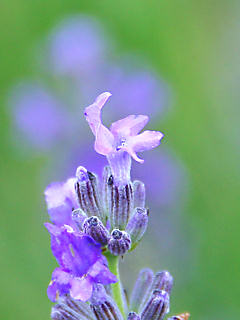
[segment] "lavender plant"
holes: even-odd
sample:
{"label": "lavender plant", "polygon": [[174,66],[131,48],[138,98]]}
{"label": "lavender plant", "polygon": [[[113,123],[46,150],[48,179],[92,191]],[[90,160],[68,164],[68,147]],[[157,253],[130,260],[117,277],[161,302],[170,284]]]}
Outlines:
{"label": "lavender plant", "polygon": [[[148,121],[148,117],[144,115],[132,115],[112,123],[110,130],[104,126],[101,120],[102,108],[112,94],[106,92],[98,96],[94,103],[85,109],[85,117],[95,137],[94,151],[107,157],[109,165],[105,167],[101,178],[81,166],[77,168],[75,177],[69,179],[63,183],[53,183],[46,189],[45,194],[50,218],[52,222],[45,225],[51,236],[51,249],[59,265],[53,272],[51,281],[48,287],[48,296],[51,301],[56,302],[52,309],[51,316],[53,320],[146,320],[162,320],[169,312],[169,299],[174,279],[168,271],[160,271],[155,274],[151,269],[141,269],[129,300],[127,298],[120,280],[119,269],[119,261],[126,253],[134,250],[141,240],[147,228],[149,216],[149,211],[145,206],[145,187],[143,183],[137,180],[132,182],[130,174],[132,158],[141,163],[145,162],[138,156],[138,152],[152,149],[158,146],[163,136],[162,132],[148,130],[140,133]],[[187,320],[189,316],[188,312],[167,319],[176,320]]]}
{"label": "lavender plant", "polygon": [[[81,164],[100,176],[103,169],[107,162],[105,157],[95,153],[91,145],[92,136],[83,117],[78,116],[84,111],[79,106],[86,106],[89,101],[93,101],[96,95],[106,88],[112,92],[115,98],[109,101],[109,109],[103,116],[107,123],[126,116],[130,107],[133,114],[151,114],[154,119],[163,119],[167,115],[174,98],[169,87],[149,64],[146,59],[130,52],[119,53],[114,46],[114,38],[105,32],[100,22],[89,16],[75,14],[66,17],[56,24],[37,45],[34,56],[33,77],[22,79],[10,89],[8,98],[14,145],[14,153],[18,148],[18,154],[28,158],[38,156],[43,160],[39,177],[39,182],[43,185],[57,179],[64,180],[68,177],[73,175],[81,158]],[[166,145],[146,154],[144,169],[138,164],[132,167],[131,171],[132,175],[143,181],[147,190],[147,200],[151,205],[151,209],[158,212],[151,220],[151,233],[146,234],[143,246],[150,265],[157,269],[157,260],[164,258],[166,263],[175,265],[179,259],[184,261],[183,270],[188,267],[193,254],[186,231],[189,221],[183,221],[182,211],[186,199],[188,186],[186,169],[179,158],[170,147]],[[130,265],[133,272],[135,262],[141,258],[139,250]],[[155,258],[151,253],[156,243],[155,252]],[[167,236],[171,240],[167,242],[163,241]],[[71,139],[78,135],[79,139]],[[61,152],[64,144],[65,152]]]}

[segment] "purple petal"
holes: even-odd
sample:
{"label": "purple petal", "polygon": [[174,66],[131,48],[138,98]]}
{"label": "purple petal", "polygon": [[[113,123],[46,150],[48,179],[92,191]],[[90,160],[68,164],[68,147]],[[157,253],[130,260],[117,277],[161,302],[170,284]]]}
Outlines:
{"label": "purple petal", "polygon": [[57,295],[57,293],[59,288],[59,286],[55,281],[51,281],[49,284],[49,285],[47,289],[47,293],[48,297],[52,302],[56,302],[57,298],[58,293]]}
{"label": "purple petal", "polygon": [[45,198],[47,205],[49,214],[52,222],[60,226],[65,224],[74,225],[71,218],[71,214],[72,210],[78,207],[77,202],[75,197],[75,193],[74,188],[75,178],[67,179],[67,182],[63,183],[54,183],[48,186],[45,192]]}
{"label": "purple petal", "polygon": [[59,236],[60,238],[63,231],[63,229],[59,227],[49,223],[45,223],[45,226],[49,232],[51,236],[51,249],[54,255],[60,266],[64,267],[64,265],[62,259],[63,251],[64,247],[61,247],[61,241],[59,240]]}
{"label": "purple petal", "polygon": [[96,152],[103,155],[106,155],[113,151],[114,138],[112,134],[105,126],[101,125],[100,125],[96,134],[96,138],[94,147]]}
{"label": "purple petal", "polygon": [[61,234],[61,228],[57,226],[47,222],[47,223],[44,224],[47,229],[51,235],[57,236]]}
{"label": "purple petal", "polygon": [[60,268],[56,268],[53,273],[52,276],[52,280],[55,280],[57,283],[62,284],[66,284],[64,285],[68,284],[71,278],[71,275],[67,272]]}
{"label": "purple petal", "polygon": [[70,274],[66,272],[59,268],[55,269],[52,275],[52,279],[48,287],[47,292],[49,299],[54,302],[58,299],[58,296],[61,296],[69,292],[70,285],[69,282],[71,278]]}
{"label": "purple petal", "polygon": [[59,264],[62,268],[70,271],[74,275],[72,276],[81,277],[85,274],[87,274],[89,270],[94,264],[101,256],[101,245],[96,243],[92,238],[81,233],[74,231],[71,227],[66,225],[60,228],[56,226],[50,224],[46,224],[46,226],[49,231],[51,235],[51,248],[53,253]]}
{"label": "purple petal", "polygon": [[102,124],[101,117],[101,110],[107,100],[111,95],[109,92],[104,92],[96,98],[95,102],[91,105],[85,109],[85,114],[84,112],[87,122],[88,122],[91,129],[96,138],[95,143],[95,149],[99,154],[106,155],[111,152],[113,148],[114,138],[111,132]]}
{"label": "purple petal", "polygon": [[109,271],[108,267],[105,265],[104,265],[103,261],[99,260],[92,266],[92,267],[89,273],[89,276],[93,279],[95,283],[100,283],[104,285],[111,284],[109,283],[114,283],[118,281],[117,277]]}
{"label": "purple petal", "polygon": [[76,233],[68,233],[68,239],[66,244],[66,248],[63,254],[63,262],[66,268],[68,268],[77,276],[82,276],[87,273],[94,263],[98,260],[101,255],[101,245],[96,243],[91,237],[84,235],[76,235]]}
{"label": "purple petal", "polygon": [[86,277],[87,278],[79,278],[77,279],[75,278],[71,280],[71,284],[70,295],[71,295],[73,299],[84,301],[84,302],[90,299],[92,295],[93,286],[90,278]]}
{"label": "purple petal", "polygon": [[101,110],[104,105],[108,99],[111,95],[112,94],[108,92],[104,92],[97,97],[94,103],[86,108],[84,114],[89,125],[94,135],[96,136],[96,134],[100,125],[101,123],[102,125],[101,116]]}
{"label": "purple petal", "polygon": [[156,147],[160,144],[160,140],[162,139],[164,135],[160,132],[156,131],[144,131],[144,132],[136,136],[130,137],[127,142],[127,144],[126,151],[137,161],[142,163],[144,161],[136,155],[136,152],[141,152],[143,151],[152,149]]}
{"label": "purple petal", "polygon": [[144,115],[129,115],[129,116],[125,118],[112,123],[111,127],[111,131],[114,135],[123,136],[125,137],[137,135],[145,126],[149,120],[148,116]]}

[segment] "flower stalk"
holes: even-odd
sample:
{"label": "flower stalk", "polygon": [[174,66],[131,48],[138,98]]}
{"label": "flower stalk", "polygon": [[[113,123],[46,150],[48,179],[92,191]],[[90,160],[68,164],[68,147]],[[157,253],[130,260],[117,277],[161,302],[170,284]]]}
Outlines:
{"label": "flower stalk", "polygon": [[111,284],[112,292],[113,299],[114,299],[119,309],[123,316],[125,315],[124,306],[123,294],[120,277],[119,268],[119,256],[115,256],[110,253],[111,252],[108,252],[104,253],[104,254],[106,258],[107,258],[109,270],[117,277],[118,281],[119,282],[113,283]]}

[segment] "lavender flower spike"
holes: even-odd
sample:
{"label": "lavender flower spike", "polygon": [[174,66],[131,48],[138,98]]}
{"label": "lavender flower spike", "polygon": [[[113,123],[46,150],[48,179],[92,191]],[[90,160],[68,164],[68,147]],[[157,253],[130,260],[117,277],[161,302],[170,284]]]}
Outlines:
{"label": "lavender flower spike", "polygon": [[55,301],[60,297],[70,293],[72,298],[77,300],[86,301],[90,299],[92,294],[93,286],[96,283],[106,285],[112,283],[117,282],[117,278],[111,273],[106,265],[106,260],[101,254],[101,245],[96,243],[91,237],[82,233],[74,231],[71,227],[66,225],[61,227],[58,227],[47,222],[45,225],[51,235],[51,248],[60,266],[60,268],[55,269],[52,275],[52,280],[49,285],[48,290],[48,296],[50,300]]}
{"label": "lavender flower spike", "polygon": [[122,184],[127,184],[130,180],[131,157],[141,163],[145,162],[137,156],[137,152],[153,149],[159,145],[160,141],[163,137],[163,133],[156,131],[145,131],[139,134],[139,133],[149,121],[148,116],[142,115],[130,115],[125,118],[112,123],[110,130],[102,124],[101,117],[101,112],[104,105],[111,95],[109,92],[105,92],[98,96],[94,103],[86,108],[84,113],[87,121],[95,137],[95,151],[106,156],[110,165],[114,178],[115,185]]}

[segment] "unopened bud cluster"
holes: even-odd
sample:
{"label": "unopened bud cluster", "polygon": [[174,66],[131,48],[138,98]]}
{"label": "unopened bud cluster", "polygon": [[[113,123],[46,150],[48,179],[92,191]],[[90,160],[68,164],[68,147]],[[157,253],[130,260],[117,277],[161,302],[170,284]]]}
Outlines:
{"label": "unopened bud cluster", "polygon": [[130,182],[124,185],[115,184],[111,169],[107,165],[104,169],[102,182],[96,175],[88,171],[83,167],[77,167],[75,189],[79,206],[80,207],[72,212],[72,219],[79,230],[91,236],[96,242],[100,243],[103,247],[107,247],[111,254],[117,256],[121,256],[131,249],[134,249],[142,238],[147,228],[148,222],[148,211],[145,207],[145,188],[143,183],[139,181]]}
{"label": "unopened bud cluster", "polygon": [[[53,320],[134,320],[161,320],[166,319],[166,315],[169,313],[170,295],[173,283],[173,279],[168,271],[162,271],[155,274],[155,276],[151,269],[142,269],[139,274],[131,295],[130,301],[126,307],[125,316],[121,313],[112,297],[110,292],[102,285],[95,285],[92,297],[89,302],[89,304],[74,300],[68,295],[61,299],[58,304],[53,307],[51,315]],[[166,320],[187,320],[190,314],[186,313],[168,318]]]}
{"label": "unopened bud cluster", "polygon": [[[114,256],[123,256],[126,252],[135,248],[142,238],[147,228],[149,212],[145,207],[145,188],[143,183],[139,181],[130,182],[127,184],[115,184],[111,170],[108,166],[104,168],[102,181],[99,181],[96,175],[88,171],[83,167],[77,168],[75,186],[76,198],[79,205],[79,208],[72,211],[72,220],[78,230],[88,235],[101,245],[102,249],[107,250]],[[168,271],[160,271],[155,274],[151,269],[142,269],[139,274],[128,303],[126,302],[124,315],[119,309],[112,295],[112,291],[109,285],[100,284],[94,283],[92,295],[88,303],[73,299],[71,295],[67,294],[59,299],[57,304],[52,308],[51,319],[56,320],[164,320],[169,312],[170,300],[170,296],[173,284],[173,278]],[[177,315],[166,320],[187,320],[190,314],[186,313]]]}

